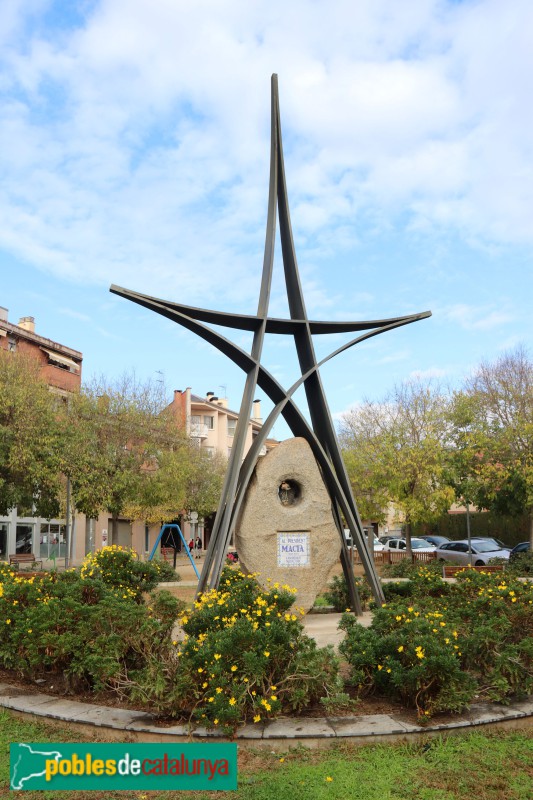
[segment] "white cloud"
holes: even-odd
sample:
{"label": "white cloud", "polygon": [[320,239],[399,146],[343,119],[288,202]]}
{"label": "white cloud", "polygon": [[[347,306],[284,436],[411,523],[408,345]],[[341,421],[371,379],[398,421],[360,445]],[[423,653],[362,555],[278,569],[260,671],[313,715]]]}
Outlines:
{"label": "white cloud", "polygon": [[[314,275],[314,266],[333,253],[357,247],[360,228],[372,214],[378,228],[399,222],[415,229],[453,231],[472,243],[533,244],[530,210],[533,204],[533,162],[530,146],[533,6],[524,0],[450,3],[432,0],[409,2],[332,0],[325,14],[322,4],[273,0],[247,4],[233,0],[101,0],[90,5],[76,24],[51,27],[44,12],[49,5],[61,16],[62,2],[7,2],[0,37],[5,41],[0,89],[4,96],[0,112],[0,247],[52,273],[81,282],[116,283],[193,303],[253,308],[262,258],[268,174],[269,74],[278,70],[288,178],[296,241],[311,310],[332,309],[327,294]],[[480,330],[505,323],[508,318],[496,309],[472,322],[458,309],[449,318]]]}
{"label": "white cloud", "polygon": [[444,310],[443,315],[450,321],[457,323],[465,330],[478,331],[487,331],[504,326],[513,321],[513,314],[509,311],[502,309],[497,309],[485,306],[481,307],[465,304],[456,304]]}

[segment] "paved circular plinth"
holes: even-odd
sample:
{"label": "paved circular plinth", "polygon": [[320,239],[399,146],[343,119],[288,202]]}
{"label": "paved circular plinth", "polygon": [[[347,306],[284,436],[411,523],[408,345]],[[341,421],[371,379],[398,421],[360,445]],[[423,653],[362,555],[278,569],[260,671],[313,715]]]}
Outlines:
{"label": "paved circular plinth", "polygon": [[[530,725],[533,718],[533,698],[507,706],[482,703],[473,705],[468,712],[458,717],[454,723],[417,725],[387,714],[365,715],[347,717],[281,718],[259,724],[243,726],[236,731],[234,739],[241,746],[267,746],[271,749],[285,749],[298,743],[308,746],[326,746],[336,741],[353,741],[357,742],[405,740],[439,734],[456,732],[480,726],[493,726],[511,728],[522,728]],[[148,712],[123,709],[78,702],[44,694],[27,694],[24,689],[0,683],[0,706],[20,714],[43,718],[48,721],[75,726],[85,733],[94,733],[98,727],[106,738],[145,742],[173,741],[228,740],[219,731],[198,726],[164,724]]]}

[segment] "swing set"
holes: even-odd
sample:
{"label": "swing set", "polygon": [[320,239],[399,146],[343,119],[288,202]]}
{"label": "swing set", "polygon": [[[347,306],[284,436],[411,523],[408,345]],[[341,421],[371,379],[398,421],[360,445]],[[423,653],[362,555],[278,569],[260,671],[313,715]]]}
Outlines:
{"label": "swing set", "polygon": [[[157,538],[148,558],[148,561],[153,560],[155,553],[164,534],[168,532],[171,544],[170,545],[174,551],[174,569],[176,565],[176,555],[179,549],[179,540],[180,538],[183,544],[184,549],[190,561],[198,580],[200,580],[200,576],[197,569],[190,549],[184,537],[180,527],[177,523],[173,523],[169,524],[165,524],[162,526]],[[179,537],[178,541],[176,539],[176,532]]]}

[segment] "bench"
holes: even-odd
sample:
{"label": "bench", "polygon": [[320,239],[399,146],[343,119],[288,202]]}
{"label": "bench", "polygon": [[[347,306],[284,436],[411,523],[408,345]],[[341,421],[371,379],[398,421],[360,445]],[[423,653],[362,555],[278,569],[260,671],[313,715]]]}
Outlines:
{"label": "bench", "polygon": [[42,559],[36,559],[33,553],[19,553],[21,554],[9,555],[9,562],[10,566],[15,564],[19,569],[21,564],[24,564],[32,566],[34,564],[40,564],[42,570]]}
{"label": "bench", "polygon": [[443,565],[443,578],[449,578],[454,577],[459,572],[471,569],[478,572],[484,572],[488,573],[497,572],[502,572],[505,565],[499,564],[497,565],[478,566],[462,565]]}

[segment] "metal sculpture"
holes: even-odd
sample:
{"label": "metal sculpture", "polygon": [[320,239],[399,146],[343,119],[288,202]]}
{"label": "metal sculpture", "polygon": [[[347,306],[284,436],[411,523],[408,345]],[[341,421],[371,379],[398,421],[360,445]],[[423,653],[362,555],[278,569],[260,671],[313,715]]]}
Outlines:
{"label": "metal sculpture", "polygon": [[[171,319],[209,342],[245,371],[246,379],[234,440],[224,484],[197,592],[218,586],[227,548],[250,480],[260,452],[277,418],[282,415],[293,434],[307,440],[319,465],[331,500],[333,513],[340,539],[341,561],[348,588],[352,608],[361,613],[360,605],[344,531],[343,516],[358,551],[373,594],[379,605],[384,601],[382,588],[364,538],[361,521],[352,492],[318,370],[324,363],[358,343],[384,332],[430,316],[429,312],[382,320],[333,322],[309,320],[307,317],[292,235],[283,156],[277,78],[273,74],[271,96],[271,141],[269,198],[262,278],[256,316],[229,313],[192,307],[152,297],[113,285],[110,291]],[[262,365],[261,358],[264,339],[266,333],[293,335],[302,376],[286,391]],[[267,316],[273,267],[277,210],[279,214],[279,226],[290,319],[274,318]],[[247,426],[257,385],[272,399],[274,406],[243,461]],[[343,333],[365,331],[317,363],[311,334]],[[210,324],[254,332],[250,354],[211,328]],[[311,419],[309,423],[291,398],[303,383]]]}

